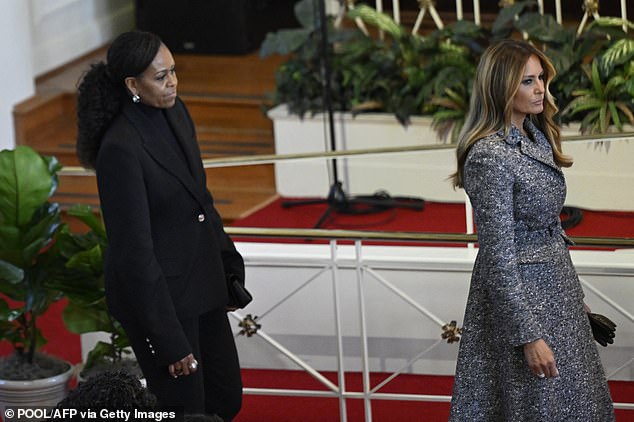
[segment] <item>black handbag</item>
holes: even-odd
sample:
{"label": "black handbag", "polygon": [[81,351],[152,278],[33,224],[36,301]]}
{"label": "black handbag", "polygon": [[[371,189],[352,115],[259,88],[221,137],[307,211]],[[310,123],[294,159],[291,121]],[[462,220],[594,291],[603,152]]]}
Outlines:
{"label": "black handbag", "polygon": [[616,328],[616,324],[608,318],[603,315],[594,313],[588,313],[588,315],[594,339],[600,344],[605,347],[607,347],[607,344],[613,344],[614,342]]}
{"label": "black handbag", "polygon": [[230,308],[243,308],[249,304],[253,299],[250,293],[236,275],[232,274],[227,274],[226,278],[227,282],[227,286],[229,301],[227,306]]}

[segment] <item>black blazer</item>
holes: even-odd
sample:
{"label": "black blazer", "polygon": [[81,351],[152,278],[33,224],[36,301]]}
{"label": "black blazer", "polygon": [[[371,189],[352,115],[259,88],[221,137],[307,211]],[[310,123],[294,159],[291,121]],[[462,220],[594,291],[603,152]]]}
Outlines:
{"label": "black blazer", "polygon": [[108,236],[109,246],[105,256],[106,298],[110,312],[123,323],[133,323],[146,335],[159,365],[168,365],[192,352],[178,319],[193,317],[212,309],[225,307],[228,301],[224,268],[244,281],[244,267],[242,258],[225,232],[206,185],[206,178],[192,120],[182,101],[177,98],[176,104],[164,113],[183,150],[187,164],[169,142],[170,138],[153,126],[149,118],[133,103],[126,104],[104,135],[97,157],[96,171],[102,211]]}

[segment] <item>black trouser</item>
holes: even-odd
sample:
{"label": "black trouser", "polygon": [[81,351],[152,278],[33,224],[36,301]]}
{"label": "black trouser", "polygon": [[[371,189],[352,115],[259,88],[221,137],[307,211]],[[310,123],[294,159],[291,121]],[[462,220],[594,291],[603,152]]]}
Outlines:
{"label": "black trouser", "polygon": [[181,320],[182,327],[192,347],[194,356],[199,362],[198,371],[191,375],[174,378],[170,376],[166,366],[157,366],[143,334],[132,324],[122,323],[147,382],[149,390],[157,397],[160,406],[183,406],[186,413],[200,413],[217,414],[227,421],[232,420],[240,410],[242,399],[242,386],[239,363],[234,339],[225,310],[214,310],[193,318]]}

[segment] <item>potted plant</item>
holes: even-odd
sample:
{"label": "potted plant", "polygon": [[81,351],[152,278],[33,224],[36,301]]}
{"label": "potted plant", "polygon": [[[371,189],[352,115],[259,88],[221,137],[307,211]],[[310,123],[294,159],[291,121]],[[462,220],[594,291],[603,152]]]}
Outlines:
{"label": "potted plant", "polygon": [[[535,0],[526,0],[510,4],[501,9],[491,28],[480,27],[469,21],[458,21],[423,36],[411,33],[387,16],[366,5],[355,6],[347,14],[348,18],[361,21],[383,34],[383,38],[364,34],[360,29],[349,29],[350,25],[334,26],[331,19],[328,30],[330,63],[332,67],[331,94],[335,110],[357,112],[372,110],[391,113],[403,124],[408,124],[410,115],[431,115],[440,139],[455,141],[465,115],[476,65],[483,50],[497,40],[514,36],[523,36],[540,46],[552,60],[559,73],[551,86],[561,110],[560,121],[585,120],[581,131],[606,133],[611,122],[620,131],[623,121],[634,123],[634,95],[630,63],[634,57],[634,36],[621,28],[625,25],[634,30],[634,24],[618,18],[599,18],[577,35],[575,29],[558,24],[552,16],[537,14]],[[320,61],[322,57],[318,21],[314,15],[313,0],[303,0],[296,5],[296,14],[303,28],[282,30],[268,34],[262,45],[261,55],[279,54],[290,55],[277,72],[273,104],[286,104],[290,113],[300,115],[323,111]],[[593,102],[597,97],[586,90],[597,91],[599,84],[613,89],[601,90],[606,102],[597,108],[587,104],[591,96]],[[598,71],[593,78],[588,62],[594,58],[597,62]]]}
{"label": "potted plant", "polygon": [[[4,406],[11,405],[53,405],[65,396],[72,369],[69,363],[37,351],[46,341],[38,328],[38,319],[51,305],[62,297],[61,292],[51,287],[50,282],[64,265],[64,259],[54,244],[62,226],[59,205],[48,201],[57,187],[57,172],[60,166],[54,157],[43,157],[27,146],[19,146],[14,150],[0,150],[0,291],[0,339],[9,341],[13,348],[13,354],[0,358],[0,404]],[[35,390],[36,401],[31,402],[16,396],[28,391],[32,386]]]}
{"label": "potted plant", "polygon": [[606,133],[611,126],[622,132],[624,124],[634,125],[634,59],[634,40],[626,39],[620,39],[598,58],[593,59],[591,64],[583,63],[580,68],[583,72],[585,77],[591,82],[590,86],[570,91],[573,98],[564,109],[562,115],[571,117],[578,115],[583,116],[580,127],[581,133]]}
{"label": "potted plant", "polygon": [[[576,29],[558,24],[552,16],[538,14],[535,1],[525,0],[503,7],[491,26],[478,26],[468,21],[458,21],[424,35],[413,34],[394,22],[390,17],[362,4],[351,8],[343,25],[336,27],[334,17],[328,21],[328,55],[331,66],[331,94],[337,127],[337,150],[423,145],[444,141],[452,143],[456,140],[469,105],[472,81],[480,55],[488,45],[502,38],[524,36],[549,55],[559,73],[550,85],[560,110],[557,117],[566,135],[617,130],[631,130],[627,123],[634,124],[634,94],[632,77],[634,53],[634,31],[624,32],[623,25],[633,28],[631,23],[615,18],[599,18],[577,35]],[[303,0],[296,5],[296,14],[303,28],[276,31],[267,35],[261,49],[261,55],[284,54],[289,57],[278,69],[272,109],[268,112],[274,123],[276,151],[281,154],[325,151],[323,117],[312,115],[325,111],[322,102],[320,29],[314,15],[313,0]],[[448,150],[426,155],[392,155],[388,158],[339,159],[340,173],[346,176],[344,182],[351,194],[364,194],[380,188],[403,195],[423,196],[431,200],[458,201],[463,199],[460,192],[454,192],[446,179],[454,169],[452,152]],[[295,163],[277,163],[275,167],[277,191],[284,196],[321,196],[329,184],[327,168],[322,161]],[[584,206],[596,208],[612,207],[592,192],[582,193],[570,197]],[[354,20],[363,22],[369,30],[367,35],[355,26]],[[576,159],[587,153],[572,147]],[[573,188],[577,182],[573,173],[568,180]],[[610,184],[608,180],[597,180],[597,185]],[[358,129],[367,122],[368,129]],[[593,60],[597,71],[592,72]]]}
{"label": "potted plant", "polygon": [[[623,131],[625,124],[634,125],[634,36],[632,32],[634,24],[619,18],[609,17],[597,18],[579,34],[573,28],[561,26],[550,15],[540,15],[530,9],[532,2],[524,1],[505,9],[507,24],[517,33],[522,33],[531,41],[542,48],[552,61],[558,73],[551,85],[551,90],[561,111],[558,116],[560,123],[580,122],[579,131],[584,134],[605,133],[614,130]],[[623,30],[624,26],[630,28],[629,33]],[[510,14],[519,17],[511,19]]]}
{"label": "potted plant", "polygon": [[79,375],[83,378],[88,378],[94,374],[106,370],[124,370],[140,377],[142,376],[136,360],[129,358],[131,354],[127,337],[119,322],[111,316],[107,309],[105,297],[103,253],[107,245],[107,237],[103,223],[95,214],[90,206],[79,204],[68,209],[67,215],[78,219],[90,229],[84,233],[72,233],[66,225],[58,234],[57,245],[61,254],[67,260],[63,270],[57,273],[51,283],[54,288],[62,292],[69,299],[63,313],[64,322],[69,331],[79,334],[102,333],[102,339],[98,340],[89,352]]}

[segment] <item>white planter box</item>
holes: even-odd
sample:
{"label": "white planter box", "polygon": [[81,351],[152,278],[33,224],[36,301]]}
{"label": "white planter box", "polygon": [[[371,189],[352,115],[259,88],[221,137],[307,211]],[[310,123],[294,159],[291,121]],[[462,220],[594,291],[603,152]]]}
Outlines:
{"label": "white planter box", "polygon": [[[428,152],[391,153],[378,156],[357,156],[337,159],[339,180],[343,182],[346,193],[356,195],[373,193],[378,190],[385,190],[394,196],[416,196],[431,200],[446,201],[464,201],[464,194],[460,191],[454,191],[448,179],[455,166],[454,149]],[[348,113],[335,113],[337,151],[405,146],[437,144],[436,135],[430,127],[431,119],[423,117],[413,117],[411,125],[405,128],[390,114],[365,114],[354,117]],[[283,154],[330,151],[328,136],[328,124],[326,115],[305,116],[302,121],[296,116],[288,114],[284,106],[279,106],[268,112],[274,123],[276,154]],[[284,196],[325,196],[332,181],[329,177],[330,162],[324,160],[277,162],[275,169],[277,191]]]}
{"label": "white planter box", "polygon": [[[568,192],[566,201],[568,205],[591,209],[630,211],[634,211],[634,146],[634,128],[626,126],[623,139],[606,142],[602,145],[592,141],[584,142],[563,142],[563,152],[573,157],[574,161],[573,166],[563,170],[566,176]],[[565,128],[562,132],[564,136],[579,135],[578,127]],[[596,139],[601,141],[600,134]]]}
{"label": "white planter box", "polygon": [[[350,195],[371,194],[378,190],[385,190],[393,196],[415,196],[434,201],[464,201],[463,190],[454,190],[448,178],[455,170],[455,151],[450,149],[425,152],[394,153],[368,156],[356,156],[337,159],[338,179],[343,183],[345,191]],[[599,149],[592,143],[564,143],[564,152],[573,156],[576,165],[569,169],[565,169],[568,185],[568,204],[590,209],[619,210],[634,210],[634,195],[631,188],[634,184],[634,141],[618,140],[610,143],[609,150]],[[431,117],[413,117],[409,126],[405,128],[390,114],[364,114],[354,117],[349,113],[335,113],[337,151],[390,147],[439,144],[436,134],[431,128]],[[301,121],[297,116],[288,114],[286,107],[282,105],[270,110],[269,115],[274,124],[276,154],[288,154],[330,151],[328,122],[326,115],[305,116]],[[281,161],[275,165],[276,188],[280,195],[293,197],[310,196],[326,196],[333,181],[329,173],[331,165],[328,160]],[[564,135],[578,135],[576,128],[565,128]]]}

